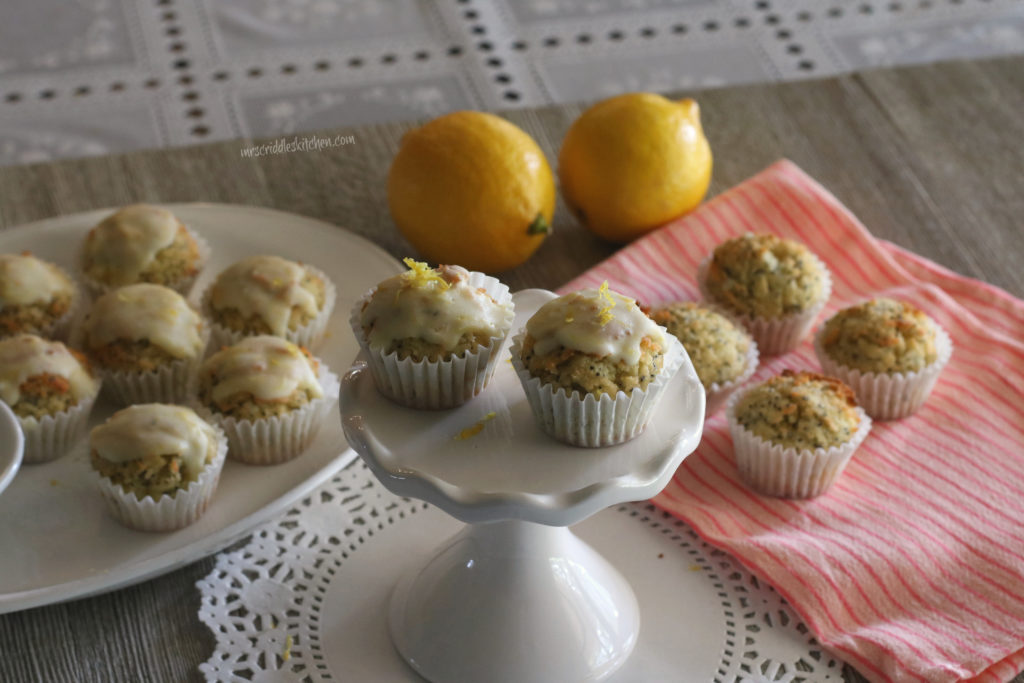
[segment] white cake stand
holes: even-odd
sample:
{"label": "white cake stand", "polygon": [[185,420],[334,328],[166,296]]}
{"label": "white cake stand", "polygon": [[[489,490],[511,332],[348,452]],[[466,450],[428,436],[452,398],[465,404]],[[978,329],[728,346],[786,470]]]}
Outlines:
{"label": "white cake stand", "polygon": [[[417,672],[434,683],[475,681],[543,683],[605,680],[626,661],[638,639],[640,617],[634,592],[618,571],[566,528],[610,505],[651,498],[663,489],[683,459],[697,447],[703,426],[704,392],[688,357],[666,389],[645,432],[621,445],[596,449],[577,448],[556,442],[538,428],[510,363],[504,357],[485,391],[466,405],[447,411],[418,411],[397,406],[377,392],[365,360],[360,356],[343,379],[340,406],[346,438],[383,484],[395,494],[425,500],[468,525],[442,544],[429,561],[400,580],[392,595],[389,616],[391,637],[398,651]],[[517,330],[554,293],[526,289],[514,296]]]}

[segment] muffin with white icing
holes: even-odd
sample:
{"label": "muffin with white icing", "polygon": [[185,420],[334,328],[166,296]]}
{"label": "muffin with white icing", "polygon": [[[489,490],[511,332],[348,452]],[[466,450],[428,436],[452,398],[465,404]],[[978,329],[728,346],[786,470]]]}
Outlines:
{"label": "muffin with white icing", "polygon": [[675,302],[652,309],[648,315],[682,343],[705,390],[707,399],[705,417],[710,417],[722,406],[731,394],[752,376],[758,367],[759,359],[757,344],[739,323],[711,307],[693,302]]}
{"label": "muffin with white icing", "polygon": [[634,300],[612,291],[605,282],[599,289],[589,289],[556,298],[543,305],[529,320],[524,331],[513,338],[512,362],[529,400],[539,426],[554,438],[573,445],[593,447],[610,445],[631,439],[642,432],[659,397],[680,366],[684,356],[680,343],[642,312]]}
{"label": "muffin with white icing", "polygon": [[48,338],[64,338],[68,332],[78,296],[77,288],[71,278],[56,265],[39,259],[26,252],[21,254],[0,254],[0,338],[23,333],[35,334]]}
{"label": "muffin with white icing", "polygon": [[276,256],[263,255],[246,258],[232,265],[220,273],[203,297],[203,311],[212,323],[214,347],[219,347],[237,342],[247,336],[268,334],[281,337],[311,349],[321,341],[336,298],[335,287],[323,272],[313,267]]}
{"label": "muffin with white icing", "polygon": [[187,398],[192,378],[202,358],[209,335],[208,328],[198,313],[190,307],[182,296],[169,288],[152,284],[137,284],[110,291],[95,301],[80,328],[81,344],[87,355],[103,376],[113,398],[123,404],[154,402],[179,402]]}
{"label": "muffin with white icing", "polygon": [[748,330],[757,342],[760,354],[776,355],[794,349],[809,332],[816,318],[827,302],[831,292],[831,278],[825,264],[801,243],[768,234],[748,234],[720,243],[699,268],[698,281],[703,297],[734,315]]}
{"label": "muffin with white icing", "polygon": [[339,383],[337,377],[305,349],[279,337],[262,335],[246,338],[236,344],[222,349],[207,359],[199,369],[197,401],[201,412],[223,429],[228,438],[230,458],[250,464],[275,464],[289,460],[301,454],[315,437],[337,398]]}
{"label": "muffin with white icing", "polygon": [[18,418],[25,439],[24,462],[29,463],[45,462],[58,458],[68,451],[83,434],[91,409],[100,389],[100,380],[94,376],[85,357],[57,341],[46,340],[34,335],[22,334],[0,340],[0,399],[9,405]]}
{"label": "muffin with white icing", "polygon": [[100,491],[112,516],[128,527],[144,531],[168,531],[178,529],[195,522],[205,511],[216,489],[227,452],[227,441],[221,431],[203,420],[192,409],[181,406],[154,403],[134,405],[114,413],[108,420],[91,431],[89,439],[90,461]]}
{"label": "muffin with white icing", "polygon": [[926,400],[939,375],[951,357],[952,343],[948,335],[927,315],[908,303],[887,298],[877,298],[841,310],[826,321],[815,337],[815,350],[825,373],[839,378],[850,386],[867,413],[877,419],[898,419],[914,413]]}
{"label": "muffin with white icing", "polygon": [[750,486],[767,495],[795,498],[807,498],[822,494],[838,479],[856,449],[867,436],[872,420],[858,405],[853,391],[839,380],[814,373],[785,370],[780,374],[735,395],[728,401],[727,414],[740,476]]}
{"label": "muffin with white icing", "polygon": [[408,407],[428,409],[450,408],[464,403],[482,391],[492,375],[500,351],[514,318],[514,310],[509,289],[494,278],[456,266],[443,265],[433,270],[427,264],[404,259],[409,270],[382,282],[363,296],[353,308],[350,323],[357,340],[366,354],[377,388],[388,398]]}
{"label": "muffin with white icing", "polygon": [[122,208],[99,223],[89,231],[82,247],[80,258],[81,269],[87,285],[94,295],[99,295],[111,289],[137,283],[151,283],[165,286],[187,295],[206,260],[209,250],[204,240],[188,228],[171,212],[161,207],[145,204],[134,204]]}

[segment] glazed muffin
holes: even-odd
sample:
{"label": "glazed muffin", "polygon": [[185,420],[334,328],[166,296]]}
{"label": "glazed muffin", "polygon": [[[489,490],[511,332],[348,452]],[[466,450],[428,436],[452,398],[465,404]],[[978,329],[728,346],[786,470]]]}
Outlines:
{"label": "glazed muffin", "polygon": [[297,344],[311,348],[321,341],[326,325],[335,303],[335,288],[326,275],[316,268],[276,256],[264,255],[243,259],[220,273],[203,297],[203,309],[213,326],[214,345],[218,347],[234,343],[247,336],[267,334],[283,337]]}
{"label": "glazed muffin", "polygon": [[709,417],[717,411],[734,391],[752,376],[757,368],[759,359],[757,345],[741,325],[710,307],[692,302],[676,302],[653,310],[648,314],[654,321],[664,327],[682,343],[705,389],[707,398],[705,416]]}
{"label": "glazed muffin", "polygon": [[815,319],[829,298],[831,290],[831,278],[824,264],[802,244],[767,234],[748,234],[721,243],[701,266],[698,281],[704,298],[720,306],[738,318],[753,336],[761,354],[775,355],[795,348],[811,328]]}
{"label": "glazed muffin", "polygon": [[20,254],[0,254],[0,338],[23,333],[36,334],[49,338],[63,338],[69,329],[78,294],[72,279],[59,267],[24,252]]}
{"label": "glazed muffin", "polygon": [[463,404],[482,391],[492,375],[497,358],[514,318],[514,309],[508,288],[494,278],[456,266],[442,265],[434,270],[424,263],[404,259],[409,270],[380,283],[357,302],[350,318],[352,329],[369,362],[378,389],[391,400],[409,407],[425,409],[443,409]]}
{"label": "glazed muffin", "polygon": [[138,404],[116,412],[104,423],[94,428],[89,436],[90,461],[101,492],[112,515],[126,526],[145,531],[166,531],[181,528],[197,520],[205,510],[216,488],[227,451],[227,442],[220,430],[204,421],[191,409],[181,406],[161,404]]}
{"label": "glazed muffin", "polygon": [[952,343],[948,335],[928,316],[908,303],[886,298],[878,298],[841,310],[826,321],[815,338],[815,350],[826,374],[837,377],[851,386],[868,415],[878,419],[898,419],[912,414],[923,404],[952,353]]}
{"label": "glazed muffin", "polygon": [[198,313],[191,308],[180,294],[166,287],[152,284],[137,284],[110,291],[95,301],[80,329],[82,345],[90,359],[102,374],[114,398],[123,404],[155,402],[179,402],[187,397],[191,378],[202,358],[209,332]]}
{"label": "glazed muffin", "polygon": [[0,340],[0,399],[9,405],[18,418],[25,439],[24,462],[29,463],[45,462],[58,458],[68,451],[84,433],[91,409],[100,389],[100,381],[92,373],[85,357],[60,342],[46,340],[34,335],[22,334]]}
{"label": "glazed muffin", "polygon": [[124,207],[106,218],[88,232],[81,253],[81,269],[87,285],[95,296],[111,289],[137,283],[151,283],[165,286],[187,295],[199,273],[209,250],[204,241],[191,231],[169,211],[160,207],[146,204],[137,204]]}
{"label": "glazed muffin", "polygon": [[573,445],[594,447],[611,445],[631,439],[642,432],[659,397],[685,357],[679,342],[645,315],[634,300],[612,291],[605,282],[599,289],[589,289],[559,297],[544,304],[528,321],[524,331],[513,339],[512,361],[540,427],[554,438]]}
{"label": "glazed muffin", "polygon": [[839,380],[814,373],[785,370],[780,374],[733,396],[727,405],[727,414],[740,476],[748,485],[767,495],[796,498],[813,497],[825,492],[841,474],[847,463],[870,429],[871,420],[858,405],[851,389]]}
{"label": "glazed muffin", "polygon": [[237,344],[220,350],[205,361],[199,371],[197,399],[203,413],[223,429],[228,439],[230,458],[251,464],[276,464],[299,456],[314,438],[337,397],[339,385],[337,378],[305,349],[279,337],[262,335],[243,339]]}

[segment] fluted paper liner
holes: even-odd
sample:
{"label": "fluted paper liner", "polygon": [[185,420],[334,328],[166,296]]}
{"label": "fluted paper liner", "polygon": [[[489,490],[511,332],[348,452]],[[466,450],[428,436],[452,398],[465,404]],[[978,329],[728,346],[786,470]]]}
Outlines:
{"label": "fluted paper liner", "polygon": [[48,462],[59,458],[69,451],[86,432],[89,416],[101,386],[102,382],[98,380],[97,393],[91,396],[81,398],[76,405],[53,415],[45,415],[41,418],[17,416],[25,439],[23,463],[32,464]]}
{"label": "fluted paper liner", "polygon": [[366,339],[360,320],[363,308],[372,296],[376,288],[369,290],[353,306],[350,316],[350,324],[358,342],[368,358],[370,370],[379,391],[390,400],[408,407],[420,409],[445,409],[462,405],[481,392],[492,376],[505,340],[514,319],[512,297],[508,287],[495,278],[471,270],[468,283],[471,287],[481,289],[501,307],[507,308],[506,321],[499,336],[491,337],[488,344],[440,361],[399,359],[397,352],[385,353],[383,349],[371,347]]}
{"label": "fluted paper liner", "polygon": [[788,498],[812,498],[825,493],[840,476],[856,450],[867,436],[871,427],[871,418],[859,407],[855,408],[860,422],[858,428],[852,437],[844,443],[827,449],[797,449],[772,443],[756,435],[738,422],[735,413],[736,406],[747,392],[743,391],[733,395],[727,403],[726,412],[739,475],[747,485],[766,495]]}
{"label": "fluted paper liner", "polygon": [[302,454],[314,439],[327,416],[333,414],[333,408],[337,401],[340,387],[339,378],[318,358],[318,378],[324,395],[285,415],[273,416],[257,420],[239,419],[214,412],[194,398],[191,402],[192,407],[205,419],[222,429],[228,441],[230,459],[252,465],[274,465],[288,461]]}
{"label": "fluted paper liner", "polygon": [[134,372],[103,369],[98,363],[93,365],[101,376],[108,396],[120,405],[124,406],[142,403],[182,403],[189,398],[198,369],[203,359],[210,335],[208,320],[203,320],[201,333],[202,345],[198,353],[193,357],[175,360],[155,370]]}
{"label": "fluted paper liner", "polygon": [[731,396],[753,376],[759,366],[759,350],[756,342],[740,325],[749,341],[747,352],[744,359],[744,368],[741,374],[731,381],[720,383],[713,383],[705,389],[706,399],[705,420],[709,419],[716,411],[724,405]]}
{"label": "fluted paper liner", "polygon": [[[190,227],[185,226],[187,232],[196,242],[198,249],[198,257],[195,273],[176,282],[164,285],[187,298],[196,280],[201,273],[212,251],[207,241]],[[85,270],[84,240],[77,253],[78,269],[84,284],[92,299],[95,299],[110,291],[128,285],[109,285],[89,276]]]}
{"label": "fluted paper liner", "polygon": [[191,524],[200,518],[207,508],[217,487],[228,449],[227,439],[219,427],[213,426],[218,438],[217,453],[213,461],[205,466],[199,477],[185,488],[177,491],[174,496],[164,495],[155,500],[149,495],[140,501],[134,493],[128,492],[90,467],[93,477],[111,515],[125,526],[141,531],[165,532],[182,528]]}
{"label": "fluted paper liner", "polygon": [[585,447],[604,447],[628,441],[643,432],[660,397],[682,364],[685,354],[682,344],[672,335],[665,331],[668,347],[665,352],[662,370],[646,389],[635,388],[630,394],[620,391],[613,397],[605,393],[598,398],[588,392],[582,399],[576,390],[570,396],[562,386],[556,390],[553,386],[530,374],[520,357],[525,333],[521,332],[512,338],[511,352],[512,364],[523,387],[538,425],[544,431],[555,439],[571,445]]}
{"label": "fluted paper liner", "polygon": [[952,341],[947,333],[932,320],[936,333],[936,347],[937,357],[935,361],[919,371],[903,373],[883,373],[863,372],[838,363],[829,356],[822,346],[823,325],[816,334],[814,341],[815,352],[825,374],[839,379],[851,387],[855,394],[858,402],[871,417],[880,420],[891,420],[904,418],[916,412],[927,399],[939,376],[951,357],[953,349]]}
{"label": "fluted paper liner", "polygon": [[[781,354],[796,348],[811,330],[816,319],[827,303],[831,295],[832,283],[830,272],[825,264],[814,254],[809,255],[819,267],[823,275],[823,289],[820,300],[804,311],[785,315],[778,318],[766,318],[730,311],[731,315],[755,338],[761,356],[772,356]],[[704,259],[699,266],[697,280],[702,297],[707,302],[721,305],[708,290],[705,280],[712,254]]]}
{"label": "fluted paper liner", "polygon": [[[324,272],[311,265],[303,263],[304,267],[314,275],[321,279],[325,287],[325,296],[323,305],[315,317],[308,323],[295,330],[287,330],[283,336],[286,340],[312,351],[322,342],[330,317],[336,302],[337,293],[335,285]],[[204,316],[209,320],[211,328],[211,343],[208,350],[212,353],[224,347],[233,345],[248,337],[267,333],[249,333],[233,330],[217,322],[211,303],[212,291],[215,280],[207,287],[202,296],[201,307]]]}

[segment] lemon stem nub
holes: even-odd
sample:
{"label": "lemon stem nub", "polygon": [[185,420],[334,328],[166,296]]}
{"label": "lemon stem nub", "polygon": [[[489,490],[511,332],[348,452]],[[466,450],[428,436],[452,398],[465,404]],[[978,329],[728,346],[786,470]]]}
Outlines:
{"label": "lemon stem nub", "polygon": [[551,226],[542,213],[538,213],[536,217],[529,226],[527,232],[532,235],[539,234],[549,234],[551,231]]}

